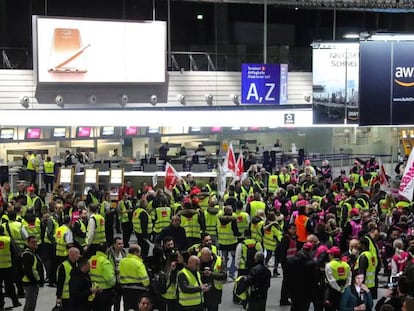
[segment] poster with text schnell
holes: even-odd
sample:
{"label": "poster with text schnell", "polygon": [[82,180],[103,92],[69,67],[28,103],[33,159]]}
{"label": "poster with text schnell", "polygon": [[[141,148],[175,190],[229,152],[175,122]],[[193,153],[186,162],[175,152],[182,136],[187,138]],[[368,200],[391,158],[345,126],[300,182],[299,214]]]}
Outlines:
{"label": "poster with text schnell", "polygon": [[359,88],[359,44],[319,43],[313,50],[313,124],[358,124]]}

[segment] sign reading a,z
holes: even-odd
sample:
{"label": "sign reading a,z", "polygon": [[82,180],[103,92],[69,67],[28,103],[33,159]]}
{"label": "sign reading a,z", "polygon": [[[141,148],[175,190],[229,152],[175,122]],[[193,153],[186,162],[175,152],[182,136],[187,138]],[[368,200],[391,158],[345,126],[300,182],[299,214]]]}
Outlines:
{"label": "sign reading a,z", "polygon": [[242,64],[242,92],[241,104],[259,104],[278,105],[287,103],[287,82],[288,68],[286,64]]}

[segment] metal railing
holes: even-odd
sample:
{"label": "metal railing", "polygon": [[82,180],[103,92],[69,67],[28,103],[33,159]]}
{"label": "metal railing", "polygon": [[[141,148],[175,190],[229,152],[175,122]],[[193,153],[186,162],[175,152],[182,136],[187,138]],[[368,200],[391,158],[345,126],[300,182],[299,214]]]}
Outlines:
{"label": "metal railing", "polygon": [[0,59],[1,57],[0,65],[0,69],[32,69],[32,59],[30,51],[24,48],[10,47],[0,47]]}
{"label": "metal railing", "polygon": [[[168,70],[173,71],[240,71],[242,63],[263,63],[263,55],[258,53],[224,53],[202,52],[178,51],[173,51],[167,56]],[[312,52],[310,48],[301,48],[289,47],[289,51],[287,55],[282,56],[277,54],[268,54],[268,63],[289,63],[289,71],[312,71]],[[0,47],[0,69],[33,69],[32,51],[24,48],[6,47]]]}

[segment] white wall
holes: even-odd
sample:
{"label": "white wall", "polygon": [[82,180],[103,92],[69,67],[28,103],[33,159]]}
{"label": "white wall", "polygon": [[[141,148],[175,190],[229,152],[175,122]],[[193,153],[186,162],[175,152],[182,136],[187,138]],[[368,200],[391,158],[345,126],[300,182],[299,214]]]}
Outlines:
{"label": "white wall", "polygon": [[[166,103],[158,102],[157,106],[166,106],[170,107],[174,106],[181,107],[176,95],[181,94],[186,96],[187,106],[206,106],[205,95],[211,93],[214,97],[213,104],[220,106],[234,106],[230,98],[230,94],[240,94],[241,90],[241,72],[199,71],[189,71],[187,72],[168,72],[168,99]],[[20,98],[27,95],[30,99],[30,105],[29,109],[57,109],[56,103],[43,102],[39,104],[35,96],[36,87],[32,70],[0,70],[0,105],[1,109],[24,109],[20,103]],[[312,73],[308,72],[289,72],[288,77],[288,104],[308,104],[304,99],[304,94],[312,94]],[[90,92],[87,85],[80,88],[74,88],[80,93],[85,93],[85,101],[73,103],[65,101],[65,108],[91,108],[91,104],[87,101]],[[137,103],[129,102],[127,107],[153,108],[149,101]],[[96,104],[97,106],[107,108],[123,109],[117,101],[112,104]],[[113,90],[109,88],[105,91],[109,94],[102,94],[103,98],[113,96]],[[55,88],[52,92],[59,92],[59,88]],[[55,96],[60,94],[56,93]]]}

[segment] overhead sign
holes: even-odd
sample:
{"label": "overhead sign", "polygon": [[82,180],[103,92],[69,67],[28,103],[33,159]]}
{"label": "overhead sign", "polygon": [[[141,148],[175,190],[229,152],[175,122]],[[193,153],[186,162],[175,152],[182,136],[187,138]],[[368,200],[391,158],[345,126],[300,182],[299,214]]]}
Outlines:
{"label": "overhead sign", "polygon": [[314,45],[313,57],[313,124],[331,124],[358,123],[359,89],[359,43],[319,43]]}
{"label": "overhead sign", "polygon": [[44,17],[34,16],[33,38],[34,64],[38,83],[150,83],[165,82],[166,70],[166,23],[160,21],[128,22]]}
{"label": "overhead sign", "polygon": [[287,104],[287,88],[288,64],[242,64],[242,79],[241,104],[266,105],[272,105]]}
{"label": "overhead sign", "polygon": [[414,42],[380,41],[367,41],[361,43],[361,49],[360,53],[361,61],[361,92],[360,125],[395,125],[412,124],[412,112],[414,108],[414,55],[412,51],[414,50]]}

